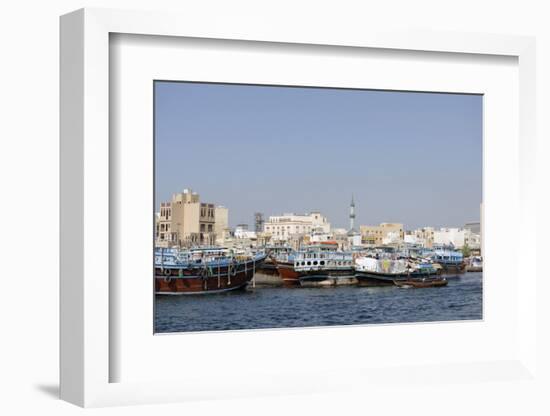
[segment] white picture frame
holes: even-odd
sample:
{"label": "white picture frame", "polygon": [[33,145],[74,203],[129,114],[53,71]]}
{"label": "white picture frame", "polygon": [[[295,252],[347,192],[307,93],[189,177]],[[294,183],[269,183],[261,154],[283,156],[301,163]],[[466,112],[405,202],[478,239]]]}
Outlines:
{"label": "white picture frame", "polygon": [[[530,254],[524,242],[536,241],[534,185],[535,159],[535,44],[533,38],[502,35],[388,32],[364,29],[357,32],[330,34],[321,29],[304,31],[245,19],[237,24],[221,20],[208,25],[184,15],[99,9],[83,9],[61,17],[61,366],[61,398],[81,406],[97,406],[178,401],[219,397],[232,397],[319,391],[331,392],[362,385],[390,384],[396,378],[402,380],[400,389],[410,389],[415,382],[426,383],[435,380],[446,382],[456,381],[478,383],[484,380],[536,381],[536,261],[524,261]],[[516,260],[525,264],[523,281],[517,292],[517,348],[494,361],[446,362],[432,363],[418,362],[416,366],[403,368],[373,367],[352,369],[348,366],[324,368],[319,371],[272,372],[264,379],[243,381],[233,374],[222,374],[212,381],[213,369],[178,380],[113,381],[112,366],[121,358],[112,347],[113,338],[117,337],[111,314],[121,306],[115,305],[109,278],[114,266],[110,254],[110,227],[114,227],[112,215],[111,174],[118,169],[110,155],[110,75],[109,70],[110,34],[119,34],[249,41],[307,45],[330,45],[335,48],[361,48],[434,52],[442,54],[497,55],[517,58],[519,93],[519,140],[517,216],[519,247]],[[294,330],[293,336],[302,339],[336,334],[333,329],[323,333]],[[413,325],[404,330],[411,336],[417,331]],[[236,383],[241,388],[225,388]],[[272,339],[281,333],[270,333]]]}

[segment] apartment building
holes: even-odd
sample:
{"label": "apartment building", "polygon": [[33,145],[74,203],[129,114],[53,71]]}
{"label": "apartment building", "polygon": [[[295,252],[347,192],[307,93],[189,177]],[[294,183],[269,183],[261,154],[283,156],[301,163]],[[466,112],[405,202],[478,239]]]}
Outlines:
{"label": "apartment building", "polygon": [[189,189],[185,189],[184,191],[173,195],[171,201],[161,202],[159,211],[156,217],[156,225],[155,244],[159,247],[170,247],[175,246],[186,247],[200,245],[211,245],[215,243],[216,236],[215,229],[215,206],[211,203],[200,202],[199,194]]}
{"label": "apartment building", "polygon": [[268,220],[264,223],[263,228],[264,233],[269,234],[272,240],[278,241],[289,240],[292,236],[310,234],[314,232],[325,233],[330,233],[330,224],[325,216],[316,210],[315,212],[298,215],[290,213],[284,214],[280,216],[270,216]]}
{"label": "apartment building", "polygon": [[393,243],[402,242],[404,238],[404,228],[402,223],[382,223],[378,225],[361,225],[360,228],[361,239],[364,244],[375,245],[389,244]]}

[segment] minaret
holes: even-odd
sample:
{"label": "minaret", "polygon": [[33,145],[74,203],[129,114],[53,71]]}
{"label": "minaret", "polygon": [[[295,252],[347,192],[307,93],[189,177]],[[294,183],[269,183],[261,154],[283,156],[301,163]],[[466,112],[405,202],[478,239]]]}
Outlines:
{"label": "minaret", "polygon": [[354,230],[355,212],[355,206],[353,194],[352,193],[352,197],[350,207],[350,216],[349,214],[350,222],[350,231]]}

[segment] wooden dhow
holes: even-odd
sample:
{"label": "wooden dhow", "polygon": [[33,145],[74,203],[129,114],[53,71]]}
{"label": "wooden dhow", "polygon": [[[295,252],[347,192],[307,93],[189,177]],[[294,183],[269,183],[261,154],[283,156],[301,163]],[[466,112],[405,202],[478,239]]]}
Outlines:
{"label": "wooden dhow", "polygon": [[292,253],[282,260],[277,259],[277,269],[282,280],[285,286],[315,287],[328,286],[350,285],[356,283],[353,270],[353,259],[351,253],[333,251],[316,247]]}
{"label": "wooden dhow", "polygon": [[366,256],[356,258],[354,263],[355,269],[355,276],[360,286],[393,286],[396,279],[407,279],[410,275],[410,268],[407,260],[403,259],[381,258],[374,256]]}
{"label": "wooden dhow", "polygon": [[199,248],[186,251],[175,249],[155,249],[155,293],[159,295],[176,295],[221,293],[245,288],[253,278],[256,271],[263,263],[266,257],[265,252],[236,255],[223,248]]}
{"label": "wooden dhow", "polygon": [[465,272],[465,268],[466,266],[462,252],[449,248],[439,248],[434,250],[431,256],[432,261],[438,264],[441,268],[441,274],[461,274]]}

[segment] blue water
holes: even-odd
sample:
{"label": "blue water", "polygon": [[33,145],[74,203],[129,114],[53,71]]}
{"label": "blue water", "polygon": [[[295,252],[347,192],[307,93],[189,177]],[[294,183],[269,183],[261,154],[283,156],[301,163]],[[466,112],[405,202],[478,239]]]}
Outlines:
{"label": "blue water", "polygon": [[450,278],[447,287],[415,289],[405,289],[394,287],[367,287],[347,286],[324,288],[303,288],[259,287],[245,291],[230,292],[223,294],[187,296],[156,296],[155,321],[155,332],[173,332],[301,327],[360,324],[469,320],[482,319],[482,273],[468,273],[456,278]]}

